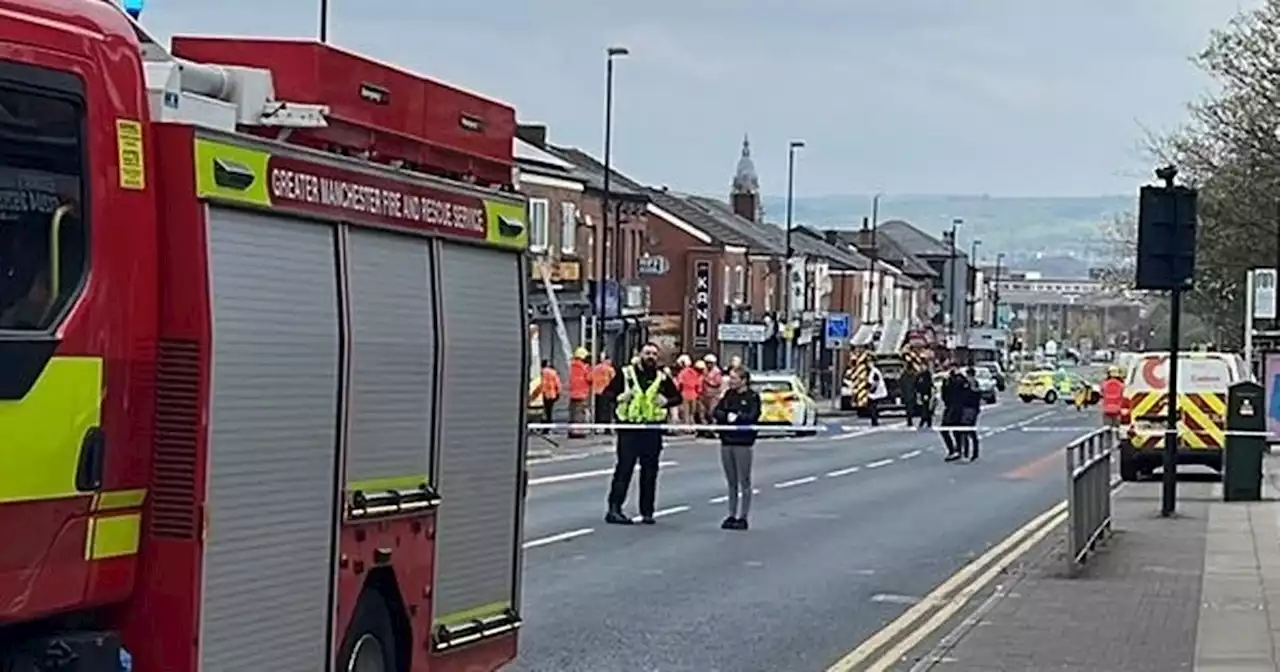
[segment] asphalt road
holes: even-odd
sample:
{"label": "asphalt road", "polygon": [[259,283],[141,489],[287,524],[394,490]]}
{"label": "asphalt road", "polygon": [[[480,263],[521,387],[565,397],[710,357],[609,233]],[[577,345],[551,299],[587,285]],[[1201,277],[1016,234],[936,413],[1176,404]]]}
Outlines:
{"label": "asphalt road", "polygon": [[526,559],[520,660],[511,669],[538,672],[678,671],[773,672],[823,670],[987,548],[1063,498],[1064,467],[1059,449],[1097,421],[1096,414],[1007,400],[983,412],[983,456],[976,464],[944,463],[938,435],[892,428],[841,427],[815,438],[762,441],[757,447],[754,475],[757,490],[749,532],[721,531],[718,525],[726,514],[717,445],[706,441],[667,449],[659,487],[657,526],[606,526],[602,521],[611,457],[601,454],[531,462],[531,483],[526,520]]}

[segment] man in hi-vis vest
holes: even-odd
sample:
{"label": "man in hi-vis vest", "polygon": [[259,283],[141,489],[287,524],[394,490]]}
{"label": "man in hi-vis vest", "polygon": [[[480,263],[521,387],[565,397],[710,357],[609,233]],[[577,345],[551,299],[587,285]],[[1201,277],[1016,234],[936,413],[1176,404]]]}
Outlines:
{"label": "man in hi-vis vest", "polygon": [[653,524],[660,454],[663,448],[663,430],[642,427],[646,425],[660,425],[666,422],[669,409],[681,404],[681,393],[671,377],[663,373],[658,364],[658,347],[649,342],[640,350],[639,363],[624,367],[610,382],[603,395],[615,400],[616,420],[619,424],[636,425],[636,429],[624,428],[617,432],[616,463],[608,498],[608,511],[604,520],[611,524],[630,525],[633,521],[622,510],[636,463],[640,466],[639,510],[644,524]]}

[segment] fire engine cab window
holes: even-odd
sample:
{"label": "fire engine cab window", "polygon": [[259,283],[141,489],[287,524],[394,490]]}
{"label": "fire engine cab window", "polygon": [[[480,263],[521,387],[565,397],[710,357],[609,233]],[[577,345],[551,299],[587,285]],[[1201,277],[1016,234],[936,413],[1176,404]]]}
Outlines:
{"label": "fire engine cab window", "polygon": [[80,205],[83,173],[82,107],[71,100],[46,93],[7,87],[0,82],[0,331],[41,331],[50,329],[84,279],[86,254],[86,232],[81,219]]}

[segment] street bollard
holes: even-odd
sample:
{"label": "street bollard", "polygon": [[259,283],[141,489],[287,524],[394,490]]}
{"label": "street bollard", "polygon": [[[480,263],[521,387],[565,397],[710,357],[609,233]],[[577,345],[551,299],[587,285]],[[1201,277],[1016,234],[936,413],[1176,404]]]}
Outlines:
{"label": "street bollard", "polygon": [[1231,386],[1228,393],[1227,428],[1223,459],[1223,501],[1257,501],[1261,500],[1262,466],[1263,453],[1267,450],[1267,422],[1265,389],[1260,384],[1250,381],[1242,381]]}

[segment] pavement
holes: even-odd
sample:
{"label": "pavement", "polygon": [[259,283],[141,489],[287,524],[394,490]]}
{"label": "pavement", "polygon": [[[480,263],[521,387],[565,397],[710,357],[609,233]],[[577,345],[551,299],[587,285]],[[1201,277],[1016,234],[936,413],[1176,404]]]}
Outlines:
{"label": "pavement", "polygon": [[950,603],[967,602],[967,609],[936,625],[927,637],[883,667],[848,667],[854,669],[1000,671],[1049,670],[1080,672],[1164,672],[1182,670],[1197,672],[1276,672],[1280,667],[1280,491],[1280,456],[1265,459],[1264,502],[1223,503],[1221,484],[1209,472],[1180,473],[1178,512],[1173,518],[1159,517],[1160,482],[1123,483],[1113,494],[1114,534],[1077,576],[1067,572],[1065,532],[1059,523],[986,588],[951,593]]}
{"label": "pavement", "polygon": [[975,463],[944,463],[938,435],[902,428],[900,419],[872,429],[859,420],[829,419],[827,431],[815,437],[763,440],[757,445],[754,472],[756,495],[749,532],[719,530],[726,513],[718,444],[706,440],[675,443],[664,450],[656,526],[619,527],[603,525],[604,501],[612,468],[611,447],[532,459],[525,527],[525,564],[520,657],[510,670],[541,672],[678,671],[769,672],[823,670],[900,616],[967,564],[1063,498],[1063,447],[1097,419],[1064,407],[1004,401],[982,412],[983,457]]}

